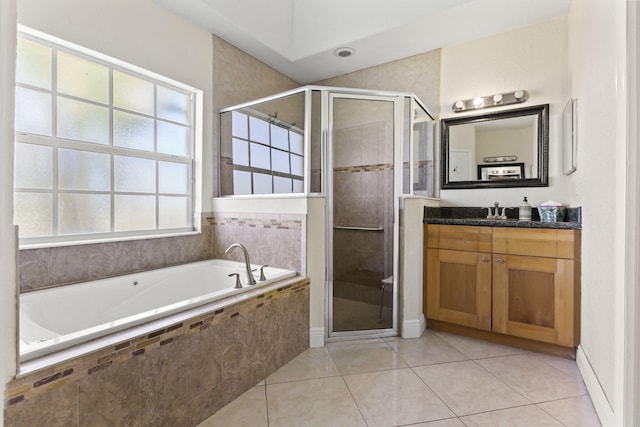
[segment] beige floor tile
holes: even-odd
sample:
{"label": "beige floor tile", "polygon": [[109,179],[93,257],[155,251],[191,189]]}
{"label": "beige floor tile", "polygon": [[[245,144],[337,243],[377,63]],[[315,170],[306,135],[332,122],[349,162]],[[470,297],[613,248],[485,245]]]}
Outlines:
{"label": "beige floor tile", "polygon": [[365,344],[378,343],[376,344],[385,343],[384,339],[376,336],[374,337],[369,337],[360,339],[338,340],[328,342],[324,345],[328,349],[347,347],[358,346]]}
{"label": "beige floor tile", "polygon": [[520,407],[461,417],[461,419],[467,427],[562,427],[562,424],[540,409],[533,405]]}
{"label": "beige floor tile", "polygon": [[581,378],[569,375],[531,355],[522,355],[508,356],[477,360],[476,362],[524,396],[532,402],[537,403],[584,395],[586,391]]}
{"label": "beige floor tile", "polygon": [[350,427],[367,426],[342,377],[331,377],[327,378],[267,385],[267,403],[269,418],[269,427],[278,427],[285,426],[298,427],[302,426],[311,427]]}
{"label": "beige floor tile", "polygon": [[390,340],[386,341],[389,346],[397,353],[398,353],[407,364],[412,367],[467,360],[468,358],[435,334],[427,332],[421,338],[413,339],[404,339]]}
{"label": "beige floor tile", "polygon": [[355,343],[350,345],[332,346],[328,348],[331,355],[341,374],[345,375],[357,373],[370,372],[392,369],[403,368],[408,367],[400,356],[396,353],[384,342],[381,339],[379,342],[363,343]]}
{"label": "beige floor tile", "polygon": [[269,425],[267,415],[267,411],[265,390],[265,386],[257,386],[252,388],[224,407],[216,413],[201,423],[198,427],[215,427],[224,426],[247,427],[266,427]]}
{"label": "beige floor tile", "polygon": [[437,332],[438,336],[441,338],[471,359],[477,359],[527,353],[527,351],[513,347],[493,343],[486,341],[471,338],[442,332]]}
{"label": "beige floor tile", "polygon": [[412,370],[407,368],[384,371],[350,375],[344,377],[345,381],[364,416],[369,427],[378,426],[395,426],[437,420],[455,416],[446,406],[421,380]]}
{"label": "beige floor tile", "polygon": [[479,366],[474,361],[466,361],[419,367],[414,369],[419,376],[424,379],[427,384],[449,407],[456,415],[460,416],[530,404],[528,400]]}
{"label": "beige floor tile", "polygon": [[581,376],[575,360],[571,360],[544,354],[538,353],[529,353],[538,359],[571,376],[575,376],[581,378]]}
{"label": "beige floor tile", "polygon": [[310,348],[305,351],[281,368],[271,375],[266,380],[267,384],[295,381],[317,378],[322,378],[334,376],[339,376],[340,374],[331,356],[326,348]]}
{"label": "beige floor tile", "polygon": [[600,427],[601,425],[590,399],[587,395],[579,397],[559,400],[538,404],[537,406],[563,423],[566,427]]}
{"label": "beige floor tile", "polygon": [[465,427],[463,423],[457,418],[452,418],[448,419],[430,422],[425,423],[413,424],[409,427]]}

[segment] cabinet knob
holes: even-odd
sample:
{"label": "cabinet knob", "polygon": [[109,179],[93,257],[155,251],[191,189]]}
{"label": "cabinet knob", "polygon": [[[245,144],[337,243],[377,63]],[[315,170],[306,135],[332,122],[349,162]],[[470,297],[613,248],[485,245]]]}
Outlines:
{"label": "cabinet knob", "polygon": [[482,257],[481,260],[483,262],[488,262],[488,259],[486,257]]}
{"label": "cabinet knob", "polygon": [[496,261],[498,263],[502,263],[505,261],[501,258],[497,258]]}

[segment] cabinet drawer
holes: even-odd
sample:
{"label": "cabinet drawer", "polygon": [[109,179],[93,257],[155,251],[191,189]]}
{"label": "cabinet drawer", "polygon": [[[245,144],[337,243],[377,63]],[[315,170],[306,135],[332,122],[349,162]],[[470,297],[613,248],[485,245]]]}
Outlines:
{"label": "cabinet drawer", "polygon": [[480,252],[491,252],[491,241],[492,231],[491,227],[451,225],[447,225],[427,224],[427,247],[434,248]]}
{"label": "cabinet drawer", "polygon": [[576,254],[575,246],[577,230],[539,229],[509,228],[497,227],[493,229],[493,253],[498,253],[518,255],[547,257],[554,258],[574,259]]}

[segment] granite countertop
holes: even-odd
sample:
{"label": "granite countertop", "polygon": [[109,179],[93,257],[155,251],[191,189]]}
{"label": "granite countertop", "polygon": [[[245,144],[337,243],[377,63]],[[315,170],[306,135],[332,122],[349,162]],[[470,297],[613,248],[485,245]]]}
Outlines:
{"label": "granite countertop", "polygon": [[486,219],[487,212],[486,208],[474,207],[443,207],[439,208],[429,207],[425,207],[424,214],[424,223],[429,224],[461,225],[503,227],[536,228],[559,229],[581,229],[581,208],[567,208],[564,222],[541,222],[536,208],[532,208],[532,221],[521,221],[517,219],[518,211],[518,207],[507,207],[506,216],[507,220],[497,219]]}

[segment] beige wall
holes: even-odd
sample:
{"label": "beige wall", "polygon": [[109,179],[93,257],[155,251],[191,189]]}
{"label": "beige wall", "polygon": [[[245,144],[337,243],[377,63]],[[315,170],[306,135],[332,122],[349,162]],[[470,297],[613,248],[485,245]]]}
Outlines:
{"label": "beige wall", "polygon": [[[533,188],[466,190],[441,190],[442,205],[465,206],[491,206],[496,200],[503,206],[518,206],[523,196],[527,196],[533,205],[552,199],[572,205],[576,204],[568,191],[570,179],[564,176],[561,169],[561,114],[569,98],[568,69],[568,27],[566,17],[558,17],[527,27],[442,49],[442,71],[440,97],[442,118],[479,114],[512,108],[550,104],[549,167],[549,187]],[[512,91],[522,89],[529,91],[530,97],[526,103],[515,107],[485,109],[474,113],[453,113],[450,108],[456,100],[465,99]]]}
{"label": "beige wall", "polygon": [[215,93],[214,104],[214,112],[227,107],[268,96],[291,89],[297,88],[301,85],[220,38],[214,35],[213,40],[213,85]]}
{"label": "beige wall", "polygon": [[440,50],[434,50],[398,60],[317,82],[318,85],[378,90],[414,93],[425,105],[432,115],[437,116],[440,112],[439,98],[440,94]]}
{"label": "beige wall", "polygon": [[637,183],[626,182],[627,163],[626,116],[626,19],[625,1],[584,0],[572,3],[569,20],[570,44],[571,96],[578,99],[578,153],[577,170],[571,177],[574,201],[583,207],[582,256],[582,331],[578,362],[603,425],[622,425],[623,384],[626,374],[622,371],[626,344],[623,335],[625,330],[624,305],[626,258],[625,237],[628,232],[626,186],[631,185],[637,192]]}

